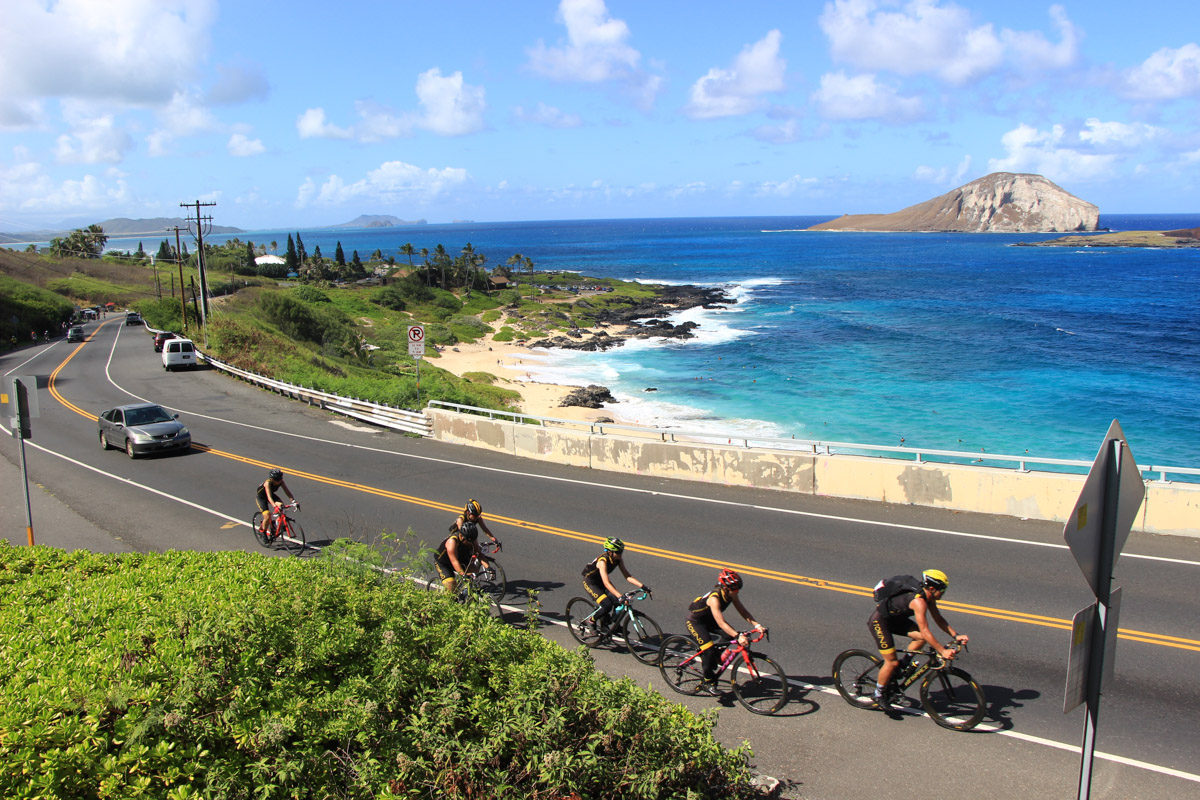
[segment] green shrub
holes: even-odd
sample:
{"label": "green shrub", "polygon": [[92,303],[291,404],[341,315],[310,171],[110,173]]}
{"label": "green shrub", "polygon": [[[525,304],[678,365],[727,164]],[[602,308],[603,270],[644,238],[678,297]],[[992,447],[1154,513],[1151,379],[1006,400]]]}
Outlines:
{"label": "green shrub", "polygon": [[485,611],[341,559],[276,559],[243,552],[102,555],[40,547],[10,547],[0,544],[0,665],[0,796],[7,798],[437,798],[678,797],[748,798],[748,747],[726,752],[712,737],[712,716],[700,717],[626,680],[610,681],[594,669],[585,650],[570,653],[539,636],[492,621]]}
{"label": "green shrub", "polygon": [[327,303],[331,302],[330,298],[326,293],[315,287],[307,285],[299,285],[291,288],[291,294],[296,298],[307,303]]}
{"label": "green shrub", "polygon": [[493,336],[493,341],[498,342],[508,342],[513,341],[516,337],[515,331],[511,326],[505,325]]}

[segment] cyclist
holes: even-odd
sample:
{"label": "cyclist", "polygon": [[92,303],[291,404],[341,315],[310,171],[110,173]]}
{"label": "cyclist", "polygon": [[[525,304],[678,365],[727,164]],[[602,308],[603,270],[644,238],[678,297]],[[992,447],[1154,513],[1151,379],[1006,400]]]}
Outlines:
{"label": "cyclist", "polygon": [[434,559],[439,578],[447,591],[454,592],[457,588],[457,577],[465,574],[467,566],[473,556],[478,559],[482,567],[487,568],[487,562],[477,544],[479,525],[475,522],[468,520],[460,524],[461,517],[450,527],[451,535],[444,539],[435,553]]}
{"label": "cyclist", "polygon": [[482,519],[482,504],[473,499],[469,499],[466,504],[463,513],[456,518],[449,528],[451,534],[461,529],[466,525],[471,524],[478,526],[491,540],[496,547],[498,553],[502,548],[501,543],[494,535]]}
{"label": "cyclist", "polygon": [[960,643],[966,643],[970,637],[956,632],[945,619],[937,607],[937,601],[943,597],[950,584],[945,573],[934,568],[923,571],[920,586],[882,600],[869,618],[869,627],[884,660],[879,669],[874,697],[879,708],[885,711],[892,711],[884,690],[899,664],[893,636],[898,634],[910,637],[906,660],[911,658],[911,654],[921,651],[927,644],[945,660],[953,659],[956,651],[942,646],[929,627],[927,615],[931,616],[940,628]]}
{"label": "cyclist", "polygon": [[626,581],[650,593],[650,587],[630,574],[623,560],[625,545],[621,538],[609,537],[604,540],[604,553],[587,563],[582,570],[584,588],[599,608],[595,623],[603,635],[610,636],[615,632],[609,629],[611,625],[611,614],[621,593],[613,586],[610,575],[618,568]]}
{"label": "cyclist", "polygon": [[766,630],[755,619],[738,597],[744,581],[734,570],[723,569],[719,574],[715,589],[694,599],[689,606],[689,614],[686,621],[687,629],[699,646],[704,677],[700,692],[713,697],[722,694],[716,686],[716,671],[718,664],[718,654],[712,638],[715,629],[719,629],[743,646],[748,645],[748,638],[734,629],[725,619],[723,612],[731,602],[743,617],[757,630]]}
{"label": "cyclist", "polygon": [[292,502],[297,502],[294,495],[287,486],[281,469],[273,468],[264,482],[257,487],[256,500],[263,517],[260,527],[260,533],[266,533],[272,521],[280,511],[283,503],[276,495],[276,491],[282,489]]}

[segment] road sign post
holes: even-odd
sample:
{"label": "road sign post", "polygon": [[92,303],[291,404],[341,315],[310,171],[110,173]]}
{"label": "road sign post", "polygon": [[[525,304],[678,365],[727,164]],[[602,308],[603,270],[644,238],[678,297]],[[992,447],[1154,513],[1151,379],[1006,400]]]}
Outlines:
{"label": "road sign post", "polygon": [[423,326],[419,325],[412,325],[408,327],[407,333],[409,354],[416,360],[416,374],[417,405],[420,409],[420,362],[424,354],[425,344],[425,331]]}
{"label": "road sign post", "polygon": [[10,416],[14,437],[19,440],[19,459],[25,505],[28,544],[33,547],[34,539],[28,483],[24,440],[32,438],[31,418],[39,416],[36,376],[16,376],[10,378],[7,385],[0,392],[0,403],[5,407],[5,416]]}
{"label": "road sign post", "polygon": [[1112,588],[1113,570],[1145,495],[1144,482],[1118,421],[1114,420],[1110,426],[1074,508],[1064,528],[1064,538],[1097,599],[1096,603],[1078,613],[1073,623],[1064,712],[1068,712],[1081,703],[1086,703],[1078,798],[1084,800],[1089,797],[1101,688],[1105,678],[1111,675],[1115,654],[1120,591]]}

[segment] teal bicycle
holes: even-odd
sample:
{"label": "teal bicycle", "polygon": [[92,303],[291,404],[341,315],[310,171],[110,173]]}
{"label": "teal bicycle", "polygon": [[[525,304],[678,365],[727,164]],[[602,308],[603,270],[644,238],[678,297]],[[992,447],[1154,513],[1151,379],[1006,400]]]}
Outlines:
{"label": "teal bicycle", "polygon": [[608,629],[611,633],[601,629],[596,620],[599,608],[590,598],[576,597],[569,601],[566,610],[567,624],[572,636],[579,642],[591,648],[619,639],[630,653],[640,662],[651,665],[657,665],[663,637],[660,626],[646,614],[634,608],[633,603],[651,597],[651,593],[644,588],[621,595],[611,613]]}

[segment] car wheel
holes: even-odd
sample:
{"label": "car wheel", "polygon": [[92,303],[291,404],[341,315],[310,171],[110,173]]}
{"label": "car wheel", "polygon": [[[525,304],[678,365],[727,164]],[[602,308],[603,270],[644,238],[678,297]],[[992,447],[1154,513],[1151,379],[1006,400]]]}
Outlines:
{"label": "car wheel", "polygon": [[106,451],[111,448],[103,431],[99,431],[99,442],[100,446],[103,451]]}
{"label": "car wheel", "polygon": [[137,458],[135,454],[132,440],[127,439],[125,443],[125,451],[127,455],[130,459]]}

